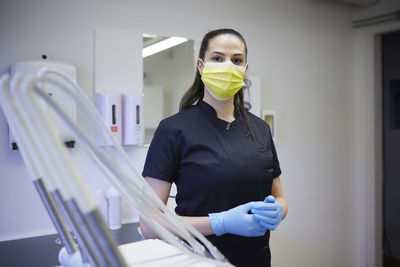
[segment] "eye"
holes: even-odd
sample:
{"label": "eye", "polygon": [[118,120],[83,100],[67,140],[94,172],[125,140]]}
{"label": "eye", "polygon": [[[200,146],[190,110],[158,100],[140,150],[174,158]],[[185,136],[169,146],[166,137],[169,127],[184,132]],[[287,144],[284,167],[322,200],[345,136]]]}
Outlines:
{"label": "eye", "polygon": [[217,62],[223,62],[223,58],[220,56],[213,56],[212,59],[212,61]]}
{"label": "eye", "polygon": [[235,58],[232,60],[232,64],[233,63],[237,65],[242,65],[243,61],[243,59],[241,58]]}

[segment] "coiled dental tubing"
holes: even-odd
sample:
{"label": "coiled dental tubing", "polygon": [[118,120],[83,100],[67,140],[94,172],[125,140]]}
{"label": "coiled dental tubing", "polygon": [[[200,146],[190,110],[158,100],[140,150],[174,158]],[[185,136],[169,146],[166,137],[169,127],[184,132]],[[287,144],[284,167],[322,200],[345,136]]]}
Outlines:
{"label": "coiled dental tubing", "polygon": [[[204,253],[204,248],[192,237],[188,233],[185,229],[190,229],[191,233],[203,243],[214,257],[221,261],[224,257],[206,238],[190,225],[179,218],[167,208],[150,187],[142,178],[135,168],[129,157],[111,134],[109,134],[103,121],[92,104],[78,86],[61,73],[56,71],[45,69],[39,72],[38,86],[36,88],[38,94],[42,96],[48,103],[65,121],[75,133],[78,138],[82,138],[82,141],[89,146],[108,168],[113,171],[118,180],[111,179],[110,182],[129,200],[135,205],[135,201],[139,201],[139,205],[138,209],[141,211],[142,215],[159,235],[168,242],[183,249],[181,243],[177,242],[175,236],[168,232],[161,226],[154,222],[153,217],[148,215],[145,208],[149,208],[158,219],[167,219],[170,226],[174,227],[175,232],[185,238],[196,252],[200,255]],[[113,145],[104,148],[107,152],[103,152],[88,136],[78,129],[75,126],[67,117],[62,110],[52,99],[47,96],[45,92],[39,90],[41,81],[41,77],[46,73],[50,73],[59,76],[73,88],[63,87],[71,96],[75,96],[71,89],[74,89],[79,98],[77,98],[80,107],[84,108],[84,112],[88,117],[91,113],[90,121],[95,129],[104,133],[106,138],[105,143]],[[119,180],[124,184],[123,188],[114,182]],[[121,160],[115,161],[117,156],[122,156]],[[124,171],[128,170],[132,171],[128,176]],[[124,189],[130,189],[128,195]],[[120,165],[126,162],[125,166]],[[183,252],[188,252],[185,248]]]}
{"label": "coiled dental tubing", "polygon": [[[49,119],[49,110],[55,112],[75,134],[76,138],[88,153],[113,186],[134,206],[138,209],[141,215],[161,238],[191,257],[214,264],[216,266],[231,266],[220,252],[200,233],[196,229],[169,210],[153,191],[135,168],[130,158],[116,140],[107,130],[106,126],[93,105],[79,87],[60,71],[49,69],[43,69],[34,76],[23,77],[17,75],[10,83],[8,75],[4,75],[0,80],[1,89],[0,96],[1,105],[13,131],[32,179],[42,178],[55,202],[54,206],[60,210],[62,216],[77,238],[82,257],[93,266],[127,266],[119,251],[115,241],[106,226],[84,181],[80,172],[74,164],[59,135]],[[76,126],[61,107],[49,96],[44,87],[44,82],[56,84],[77,101],[92,128],[99,132],[102,140],[107,146],[99,147],[95,141]],[[70,239],[61,218],[53,218],[50,209],[49,213],[58,232],[66,232],[64,237],[60,234],[64,243],[69,246],[68,253],[73,254],[76,249]],[[170,226],[166,229],[160,222]]]}

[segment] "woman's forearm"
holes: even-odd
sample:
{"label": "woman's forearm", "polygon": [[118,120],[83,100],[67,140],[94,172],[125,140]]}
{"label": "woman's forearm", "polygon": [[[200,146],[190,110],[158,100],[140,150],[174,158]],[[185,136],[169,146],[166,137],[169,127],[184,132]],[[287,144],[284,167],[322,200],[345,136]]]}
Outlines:
{"label": "woman's forearm", "polygon": [[205,235],[205,236],[214,234],[214,233],[211,227],[209,216],[194,217],[186,216],[179,216],[183,219],[188,223],[198,230],[201,234]]}
{"label": "woman's forearm", "polygon": [[[191,216],[179,216],[180,218],[184,220],[191,225],[196,229],[202,234],[206,236],[214,234],[210,224],[210,221],[208,216],[195,217]],[[140,228],[142,233],[145,238],[159,238],[158,234],[154,231],[148,223],[142,218],[140,218]],[[170,231],[172,229],[163,221],[159,223]],[[172,232],[175,234],[173,231]]]}
{"label": "woman's forearm", "polygon": [[288,207],[286,201],[284,197],[277,197],[276,199],[282,206],[283,214],[282,221],[286,216],[288,211]]}

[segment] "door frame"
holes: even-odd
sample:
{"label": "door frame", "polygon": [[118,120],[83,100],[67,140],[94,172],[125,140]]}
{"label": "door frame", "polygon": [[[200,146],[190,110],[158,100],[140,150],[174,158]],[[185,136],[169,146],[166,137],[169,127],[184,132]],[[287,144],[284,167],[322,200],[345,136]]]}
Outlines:
{"label": "door frame", "polygon": [[382,124],[382,94],[381,35],[390,32],[400,30],[400,22],[388,23],[355,29],[355,89],[354,94],[355,104],[354,108],[355,116],[354,147],[355,155],[355,244],[355,265],[361,267],[368,266],[383,267],[382,226]]}

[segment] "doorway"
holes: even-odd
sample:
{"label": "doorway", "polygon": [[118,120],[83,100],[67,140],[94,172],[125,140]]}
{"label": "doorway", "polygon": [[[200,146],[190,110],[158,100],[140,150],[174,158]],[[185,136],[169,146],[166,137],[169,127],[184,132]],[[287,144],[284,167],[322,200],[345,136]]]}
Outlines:
{"label": "doorway", "polygon": [[383,34],[381,39],[382,59],[382,126],[383,180],[383,220],[382,224],[383,236],[383,267],[400,267],[400,31],[390,33]]}

